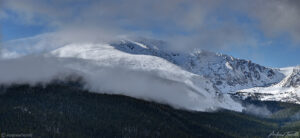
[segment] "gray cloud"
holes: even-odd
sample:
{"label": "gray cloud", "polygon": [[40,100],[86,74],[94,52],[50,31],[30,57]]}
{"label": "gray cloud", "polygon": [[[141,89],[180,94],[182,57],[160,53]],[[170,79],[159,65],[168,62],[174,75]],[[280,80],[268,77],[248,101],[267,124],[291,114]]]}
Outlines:
{"label": "gray cloud", "polygon": [[296,0],[272,0],[268,1],[258,0],[253,0],[255,1],[248,2],[241,6],[247,13],[250,17],[255,19],[258,21],[260,29],[262,29],[262,30],[266,36],[271,37],[277,37],[281,35],[289,35],[292,39],[298,43],[300,42],[300,38],[299,40],[300,34],[300,1]]}
{"label": "gray cloud", "polygon": [[[298,42],[300,34],[299,19],[299,2],[296,0],[288,0],[284,1],[278,0],[263,1],[263,0],[244,1],[234,0],[229,2],[222,0],[153,0],[149,1],[131,0],[72,0],[55,0],[51,1],[41,0],[4,0],[2,13],[8,10],[13,11],[17,15],[2,18],[12,18],[17,21],[26,24],[42,24],[56,29],[59,34],[67,34],[61,36],[68,40],[85,41],[92,41],[105,39],[110,39],[120,35],[127,35],[152,37],[160,39],[173,40],[177,49],[185,49],[202,48],[214,50],[244,46],[256,46],[265,44],[264,40],[259,39],[258,33],[262,32],[267,37],[269,41],[279,36],[286,35],[293,39],[294,42]],[[247,18],[251,21],[241,21],[240,16]],[[257,29],[258,32],[252,31]]]}

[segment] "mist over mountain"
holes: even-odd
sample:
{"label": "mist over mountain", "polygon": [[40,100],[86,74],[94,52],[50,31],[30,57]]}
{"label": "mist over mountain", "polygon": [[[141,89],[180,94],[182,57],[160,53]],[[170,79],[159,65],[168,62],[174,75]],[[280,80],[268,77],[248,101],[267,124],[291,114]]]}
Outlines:
{"label": "mist over mountain", "polygon": [[300,2],[296,0],[251,0],[247,1],[235,0],[153,0],[149,1],[129,0],[0,0],[0,137],[151,137],[275,137],[279,136],[290,137],[300,137],[300,68],[299,63],[300,39]]}
{"label": "mist over mountain", "polygon": [[[232,110],[241,111],[245,108],[238,102],[229,97],[233,95],[240,97],[240,92],[259,87],[265,88],[282,83],[281,81],[286,80],[284,87],[293,89],[296,87],[298,78],[296,71],[291,75],[285,73],[280,69],[271,68],[256,64],[248,60],[238,59],[227,55],[219,54],[203,50],[196,50],[192,52],[178,52],[168,48],[168,43],[163,41],[144,38],[139,37],[134,39],[122,39],[99,43],[72,43],[51,48],[47,51],[42,52],[38,49],[34,51],[36,45],[32,46],[30,52],[24,53],[25,49],[20,53],[12,47],[3,50],[9,53],[16,53],[13,57],[6,56],[0,63],[6,66],[2,70],[1,74],[3,74],[1,80],[2,84],[22,84],[27,83],[34,85],[41,83],[46,84],[55,79],[63,80],[71,76],[75,76],[83,78],[85,88],[90,91],[113,94],[119,94],[156,102],[168,104],[176,108],[181,108],[190,110],[205,111],[214,110],[222,108]],[[278,101],[297,102],[298,96],[294,94],[297,90],[290,93],[286,93],[284,97],[278,97],[270,95],[266,100],[272,99]],[[37,44],[49,40],[37,37],[30,40],[28,44]],[[247,96],[242,98],[250,97],[257,92],[249,92]],[[15,42],[10,42],[17,44],[26,40],[22,40]],[[55,41],[51,37],[50,42]]]}
{"label": "mist over mountain", "polygon": [[[43,52],[37,51],[30,51],[33,53],[20,53],[13,49],[5,51],[16,53],[13,57],[3,57],[0,61],[1,68],[0,73],[0,97],[2,104],[0,108],[2,118],[0,126],[6,133],[17,130],[37,136],[80,137],[101,136],[105,137],[118,136],[139,136],[144,137],[149,136],[166,137],[170,136],[185,137],[243,137],[251,136],[268,137],[272,131],[285,131],[295,134],[300,127],[294,122],[299,120],[300,105],[292,93],[285,93],[292,98],[280,97],[276,94],[266,96],[278,98],[262,99],[267,97],[257,98],[251,95],[256,92],[249,92],[245,99],[239,92],[250,89],[266,88],[279,85],[283,88],[292,89],[298,88],[298,71],[297,67],[277,69],[262,66],[243,59],[238,59],[230,56],[199,50],[189,53],[168,50],[165,42],[143,38],[135,40],[123,39],[107,43],[77,43],[69,44]],[[168,133],[172,130],[178,130],[174,133]]]}

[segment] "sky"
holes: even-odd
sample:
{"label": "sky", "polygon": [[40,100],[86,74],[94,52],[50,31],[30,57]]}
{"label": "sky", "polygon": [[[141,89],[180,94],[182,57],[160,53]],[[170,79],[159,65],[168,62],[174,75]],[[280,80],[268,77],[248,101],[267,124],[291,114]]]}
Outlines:
{"label": "sky", "polygon": [[[48,34],[59,36],[59,41],[78,42],[92,42],[112,40],[122,36],[138,36],[164,40],[171,44],[174,50],[189,51],[196,49],[202,49],[227,54],[239,58],[247,59],[260,64],[271,67],[280,67],[295,66],[300,64],[300,0],[294,0],[205,0],[110,0],[0,0],[0,6],[1,42],[2,46],[6,43],[22,39],[30,41],[32,37],[47,41]],[[38,43],[41,48],[48,49],[49,45],[42,43]]]}

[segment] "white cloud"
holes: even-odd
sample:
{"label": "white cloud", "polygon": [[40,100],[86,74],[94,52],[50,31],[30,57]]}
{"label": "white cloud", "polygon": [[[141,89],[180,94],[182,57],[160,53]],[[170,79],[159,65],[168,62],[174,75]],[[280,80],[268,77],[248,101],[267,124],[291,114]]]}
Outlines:
{"label": "white cloud", "polygon": [[98,61],[70,58],[65,58],[67,59],[60,58],[37,56],[25,56],[27,57],[4,60],[0,60],[0,84],[4,85],[17,84],[28,84],[32,85],[41,84],[47,84],[54,80],[66,80],[71,74],[82,78],[86,89],[92,92],[111,94],[118,94],[125,95],[150,101],[154,101],[160,103],[167,104],[175,108],[200,111],[215,110],[219,108],[225,108],[238,111],[242,111],[242,106],[238,103],[234,102],[231,98],[226,96],[222,97],[215,95],[215,93],[204,90],[204,88],[199,89],[192,88],[192,84],[188,83],[188,76],[183,76],[178,71],[176,75],[171,72],[160,70],[159,69],[150,71],[144,70],[135,70],[113,64],[113,66],[100,66]]}

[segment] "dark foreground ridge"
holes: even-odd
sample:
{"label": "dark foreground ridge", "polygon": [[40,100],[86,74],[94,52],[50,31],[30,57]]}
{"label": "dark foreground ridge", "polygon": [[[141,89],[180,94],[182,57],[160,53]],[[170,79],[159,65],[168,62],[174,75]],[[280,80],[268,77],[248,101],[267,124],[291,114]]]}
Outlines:
{"label": "dark foreground ridge", "polygon": [[16,85],[5,88],[0,87],[0,133],[13,134],[32,134],[33,137],[252,137],[256,136],[261,137],[266,137],[273,131],[292,131],[299,130],[300,123],[295,122],[291,123],[286,110],[298,110],[300,106],[294,105],[288,106],[288,104],[277,103],[268,105],[276,106],[282,113],[278,113],[277,118],[271,119],[265,119],[241,113],[229,111],[220,111],[212,113],[204,112],[192,112],[174,109],[166,105],[159,104],[136,99],[124,96],[90,93],[75,85],[65,85],[53,83],[44,87],[42,86]]}

